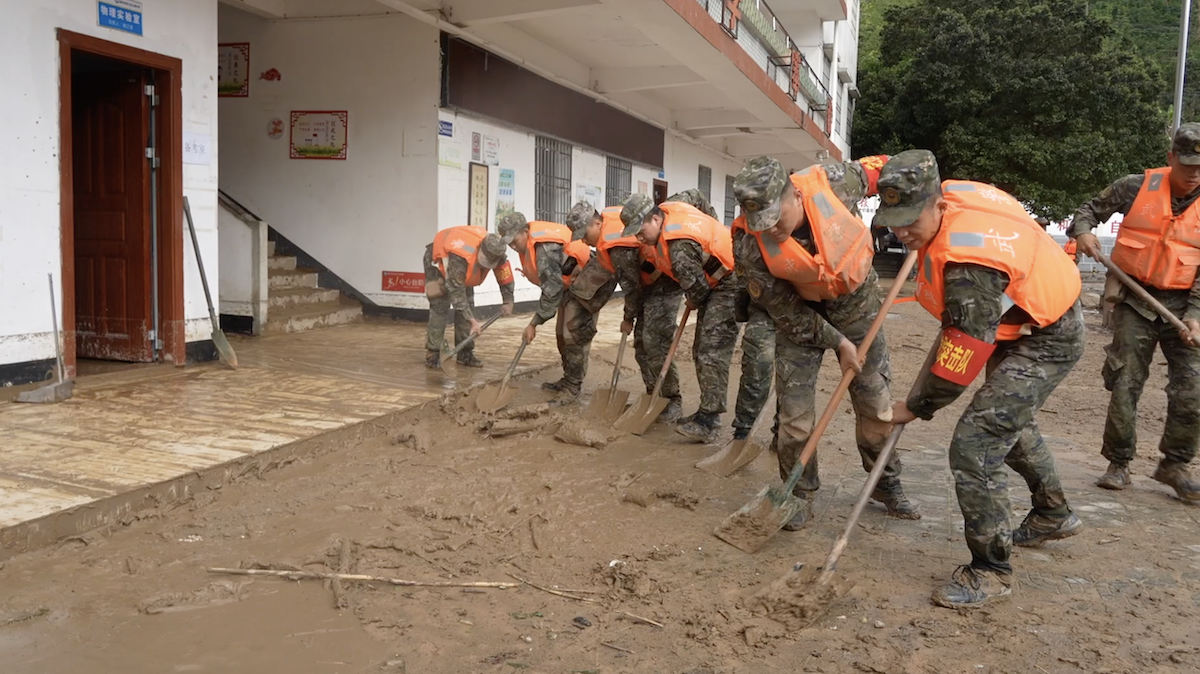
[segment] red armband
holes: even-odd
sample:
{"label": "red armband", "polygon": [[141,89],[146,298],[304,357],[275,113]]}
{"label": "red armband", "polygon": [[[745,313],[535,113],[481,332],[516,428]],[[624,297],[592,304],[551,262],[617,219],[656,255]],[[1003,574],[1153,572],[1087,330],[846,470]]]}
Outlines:
{"label": "red armband", "polygon": [[510,262],[506,261],[501,266],[494,268],[494,275],[499,285],[507,285],[514,282],[514,278]]}
{"label": "red armband", "polygon": [[882,169],[889,159],[888,155],[876,155],[859,158],[858,162],[864,171],[867,178],[866,193],[867,197],[876,195],[878,190],[877,183]]}
{"label": "red armband", "polygon": [[995,349],[995,345],[974,338],[952,327],[943,330],[935,362],[930,371],[934,375],[950,382],[964,386],[969,385],[984,368],[989,358]]}

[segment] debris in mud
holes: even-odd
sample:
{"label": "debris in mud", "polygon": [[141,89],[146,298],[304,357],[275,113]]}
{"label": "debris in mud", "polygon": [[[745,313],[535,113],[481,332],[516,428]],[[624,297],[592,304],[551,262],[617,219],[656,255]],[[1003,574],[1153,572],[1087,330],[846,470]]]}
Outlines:
{"label": "debris in mud", "polygon": [[149,614],[157,614],[192,610],[237,602],[246,598],[248,582],[219,581],[211,583],[202,588],[189,593],[179,592],[162,595],[141,602],[137,607],[138,612]]}
{"label": "debris in mud", "polygon": [[498,665],[503,663],[514,657],[521,655],[521,651],[508,651],[493,655],[480,660],[480,664],[493,665]]}
{"label": "debris in mud", "polygon": [[490,438],[504,437],[541,431],[546,426],[546,422],[542,420],[525,421],[519,420],[498,420],[486,419],[479,424],[478,431]]}
{"label": "debris in mud", "polygon": [[622,497],[622,501],[632,503],[640,506],[644,508],[649,506],[655,501],[656,497],[654,493],[647,489],[635,488],[625,492]]}
{"label": "debris in mud", "polygon": [[810,625],[823,615],[832,603],[849,591],[851,586],[838,581],[835,576],[828,585],[817,585],[816,581],[822,570],[818,567],[803,567],[789,571],[745,601],[745,607],[753,613],[771,618],[793,631],[802,629]]}
{"label": "debris in mud", "polygon": [[582,422],[574,421],[562,424],[555,436],[560,442],[599,449],[604,449],[608,445],[611,436],[607,433]]}
{"label": "debris in mud", "polygon": [[693,511],[696,510],[699,504],[699,498],[693,493],[676,486],[675,487],[656,490],[654,493],[655,496],[671,503],[677,507]]}
{"label": "debris in mud", "polygon": [[429,431],[414,426],[410,426],[394,433],[390,439],[392,445],[398,445],[405,444],[416,451],[424,453],[433,448],[434,444],[432,436]]}
{"label": "debris in mud", "polygon": [[4,619],[0,619],[0,627],[5,627],[10,625],[30,621],[47,615],[51,612],[49,608],[42,607],[31,611],[26,611]]}
{"label": "debris in mud", "polygon": [[594,573],[600,576],[607,585],[618,592],[641,598],[649,596],[659,591],[658,583],[648,576],[647,572],[638,563],[631,561],[613,560],[606,565],[598,565]]}
{"label": "debris in mud", "polygon": [[578,616],[573,619],[573,625],[581,629],[584,629],[588,627],[592,626],[591,621],[586,618],[582,616]]}

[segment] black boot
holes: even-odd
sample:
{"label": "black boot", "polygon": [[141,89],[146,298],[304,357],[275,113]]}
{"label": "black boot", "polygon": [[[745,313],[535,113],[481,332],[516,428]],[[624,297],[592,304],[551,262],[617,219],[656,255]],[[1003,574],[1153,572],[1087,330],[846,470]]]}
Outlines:
{"label": "black boot", "polygon": [[440,369],[440,351],[434,350],[427,350],[427,353],[425,363],[426,367],[430,369]]}
{"label": "black boot", "polygon": [[682,406],[681,398],[678,397],[669,399],[667,407],[658,415],[657,421],[664,423],[671,423],[677,420],[681,414]]}
{"label": "black boot", "polygon": [[1158,465],[1153,475],[1153,479],[1173,488],[1180,499],[1191,501],[1200,501],[1200,485],[1191,476],[1186,463],[1163,459]]}
{"label": "black boot", "polygon": [[811,519],[813,514],[812,503],[806,496],[797,496],[800,502],[800,506],[796,513],[788,522],[783,525],[782,529],[791,532],[801,530]]}
{"label": "black boot", "polygon": [[692,441],[706,443],[714,439],[717,433],[719,421],[719,415],[715,413],[709,413],[697,412],[689,423],[676,427],[676,432]]}
{"label": "black boot", "polygon": [[933,593],[931,599],[934,604],[948,608],[974,608],[982,606],[988,602],[1011,594],[1011,579],[995,571],[975,568],[969,565],[964,565],[956,568],[949,583]]}
{"label": "black boot", "polygon": [[1043,516],[1031,511],[1020,526],[1012,532],[1012,541],[1014,545],[1025,547],[1033,547],[1048,541],[1062,539],[1075,535],[1082,529],[1083,523],[1073,512],[1064,517],[1054,518]]}
{"label": "black boot", "polygon": [[881,480],[871,495],[872,499],[885,505],[888,511],[888,515],[900,519],[916,520],[921,519],[921,515],[915,507],[906,497],[899,479],[889,480]]}

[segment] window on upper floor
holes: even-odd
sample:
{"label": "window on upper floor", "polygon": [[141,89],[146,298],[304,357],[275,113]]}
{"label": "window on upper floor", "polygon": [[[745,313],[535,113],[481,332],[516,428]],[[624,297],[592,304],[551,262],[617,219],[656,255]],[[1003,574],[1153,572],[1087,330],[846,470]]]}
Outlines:
{"label": "window on upper floor", "polygon": [[535,219],[549,222],[564,223],[571,206],[572,158],[572,145],[559,140],[537,135],[535,143]]}

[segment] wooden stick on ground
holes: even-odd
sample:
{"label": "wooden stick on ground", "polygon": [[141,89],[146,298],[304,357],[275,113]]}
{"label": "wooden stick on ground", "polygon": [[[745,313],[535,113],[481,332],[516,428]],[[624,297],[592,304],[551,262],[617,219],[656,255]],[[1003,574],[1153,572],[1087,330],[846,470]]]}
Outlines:
{"label": "wooden stick on ground", "polygon": [[656,621],[621,610],[616,612],[634,620],[660,628],[665,628],[663,624]]}
{"label": "wooden stick on ground", "polygon": [[608,647],[618,651],[630,654],[634,654],[634,651],[621,647],[615,645],[607,642],[600,642],[600,645]]}
{"label": "wooden stick on ground", "polygon": [[574,600],[592,603],[599,603],[598,600],[585,597],[574,596],[563,592],[538,585],[509,572],[509,576],[529,586],[556,596],[558,596]]}
{"label": "wooden stick on ground", "polygon": [[511,588],[519,587],[520,583],[498,582],[459,582],[437,581],[419,581],[355,574],[328,573],[270,569],[242,569],[215,567],[205,568],[210,573],[237,575],[254,575],[278,577],[290,580],[314,580],[337,579],[347,581],[376,582],[400,586],[425,587],[458,587]]}

